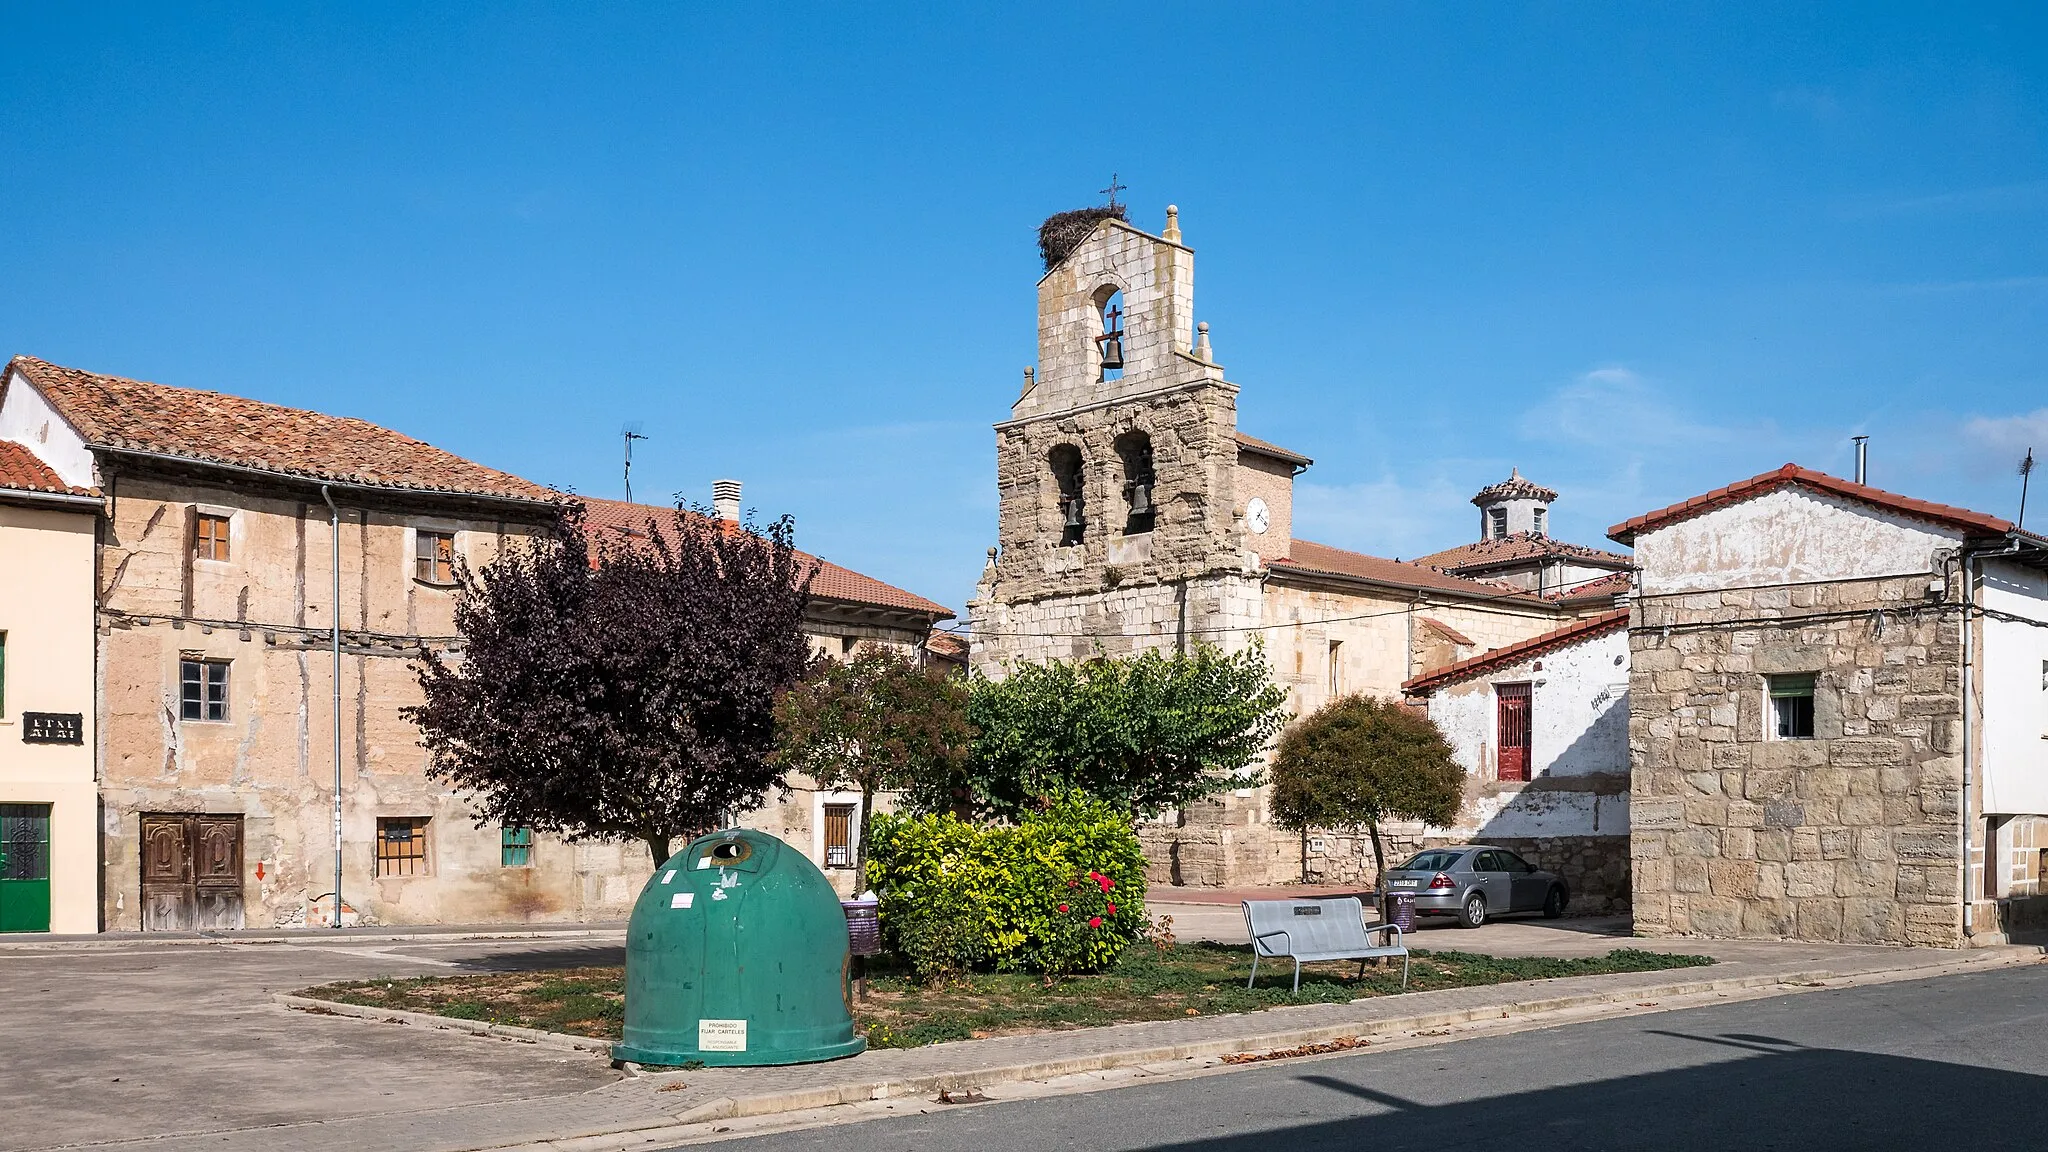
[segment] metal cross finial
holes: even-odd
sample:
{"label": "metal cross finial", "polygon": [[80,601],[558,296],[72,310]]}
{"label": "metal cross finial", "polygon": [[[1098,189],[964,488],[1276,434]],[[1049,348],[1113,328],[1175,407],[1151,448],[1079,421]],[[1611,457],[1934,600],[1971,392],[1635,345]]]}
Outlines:
{"label": "metal cross finial", "polygon": [[1112,208],[1117,207],[1117,195],[1120,191],[1127,190],[1128,186],[1122,185],[1118,182],[1117,175],[1113,171],[1111,185],[1107,188],[1099,191],[1108,197],[1108,206]]}

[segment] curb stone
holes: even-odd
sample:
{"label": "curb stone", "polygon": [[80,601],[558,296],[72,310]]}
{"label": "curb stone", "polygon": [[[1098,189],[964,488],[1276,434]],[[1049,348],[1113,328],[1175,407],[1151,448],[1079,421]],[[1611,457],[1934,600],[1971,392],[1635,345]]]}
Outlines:
{"label": "curb stone", "polygon": [[484,1021],[468,1020],[405,1010],[376,1008],[276,992],[272,1000],[286,1008],[315,1014],[351,1017],[375,1022],[414,1025],[512,1040],[552,1048],[591,1053],[609,1054],[611,1042]]}

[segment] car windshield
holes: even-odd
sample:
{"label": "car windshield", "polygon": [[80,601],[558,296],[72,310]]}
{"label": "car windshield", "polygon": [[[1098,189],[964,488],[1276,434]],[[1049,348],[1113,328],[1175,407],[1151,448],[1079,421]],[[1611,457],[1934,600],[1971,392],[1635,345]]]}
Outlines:
{"label": "car windshield", "polygon": [[1446,871],[1453,868],[1463,854],[1461,851],[1445,850],[1430,850],[1417,854],[1398,868],[1403,871]]}

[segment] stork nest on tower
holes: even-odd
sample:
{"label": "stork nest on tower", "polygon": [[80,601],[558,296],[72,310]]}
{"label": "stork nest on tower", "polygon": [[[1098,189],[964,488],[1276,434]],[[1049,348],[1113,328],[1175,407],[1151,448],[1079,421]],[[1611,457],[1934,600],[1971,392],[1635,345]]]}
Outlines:
{"label": "stork nest on tower", "polygon": [[1049,271],[1061,262],[1090,235],[1100,220],[1111,218],[1127,220],[1126,206],[1118,204],[1085,208],[1054,214],[1042,223],[1038,231],[1039,244],[1045,269]]}

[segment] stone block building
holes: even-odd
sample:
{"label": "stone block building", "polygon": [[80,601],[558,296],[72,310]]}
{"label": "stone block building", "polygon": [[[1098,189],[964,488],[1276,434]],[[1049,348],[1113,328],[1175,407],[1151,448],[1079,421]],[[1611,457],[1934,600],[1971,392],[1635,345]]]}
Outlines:
{"label": "stone block building", "polygon": [[1920,501],[1790,465],[1616,526],[1609,535],[1635,548],[1641,586],[1630,623],[1630,742],[1633,904],[1640,935],[1688,934],[1947,946],[2000,937],[2038,916],[2044,890],[2040,844],[2048,801],[2048,542],[1996,516]]}
{"label": "stone block building", "polygon": [[[1295,712],[1305,714],[1338,695],[1363,691],[1393,698],[1416,673],[1479,651],[1515,643],[1614,606],[1615,586],[1585,597],[1569,587],[1544,590],[1462,577],[1425,565],[1369,556],[1294,537],[1293,480],[1313,462],[1307,456],[1247,435],[1237,428],[1237,393],[1213,354],[1207,324],[1194,318],[1193,250],[1184,244],[1175,207],[1158,234],[1146,233],[1109,208],[1049,257],[1038,291],[1038,353],[1006,420],[997,424],[998,539],[971,604],[973,665],[992,677],[1020,664],[1206,643],[1232,649],[1260,642]],[[1305,872],[1358,877],[1361,857],[1348,839],[1313,838],[1325,851],[1305,860],[1310,840],[1272,826],[1262,791],[1247,788],[1143,827],[1156,881],[1189,884],[1253,884],[1297,879]]]}
{"label": "stone block building", "polygon": [[[478,827],[465,798],[428,778],[426,752],[400,710],[420,698],[411,658],[421,647],[454,645],[454,563],[478,566],[550,527],[573,498],[371,424],[206,392],[90,373],[17,356],[0,379],[0,451],[24,451],[69,489],[95,492],[85,562],[69,567],[64,592],[86,606],[90,642],[77,662],[92,675],[81,779],[97,794],[95,920],[108,929],[265,927],[326,922],[333,913],[338,849],[344,921],[395,923],[569,921],[623,917],[652,866],[635,845],[560,842],[524,829]],[[920,644],[945,608],[811,557],[818,570],[812,637],[821,650],[843,652],[862,640]],[[753,819],[823,860],[844,799],[813,791],[802,804],[770,805]],[[59,827],[54,844],[75,849],[82,833]]]}

